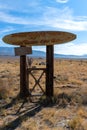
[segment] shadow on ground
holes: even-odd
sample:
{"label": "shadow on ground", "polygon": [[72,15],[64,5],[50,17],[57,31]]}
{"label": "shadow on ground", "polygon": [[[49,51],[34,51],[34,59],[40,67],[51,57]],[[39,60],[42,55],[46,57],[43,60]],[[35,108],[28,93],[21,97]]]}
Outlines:
{"label": "shadow on ground", "polygon": [[[16,111],[15,114],[11,113],[11,114],[14,118],[15,115],[16,119],[13,120],[5,125],[1,128],[0,129],[1,130],[12,130],[16,129],[20,124],[21,126],[21,124],[26,118],[35,116],[42,108],[42,104],[41,106],[38,102],[36,103],[32,103],[28,101],[25,99],[26,100],[22,100],[22,103]],[[11,103],[5,104],[6,105],[0,107],[1,111],[3,109],[8,109],[14,107],[14,106],[18,101],[18,99],[16,98],[14,99],[10,102]],[[24,106],[26,103],[27,105],[26,109],[25,109],[21,111],[21,110]],[[32,104],[28,106],[28,103]]]}
{"label": "shadow on ground", "polygon": [[[64,108],[67,107],[68,103],[70,105],[74,105],[79,103],[82,104],[87,105],[87,102],[84,103],[82,99],[83,99],[81,94],[77,93],[74,92],[73,94],[69,95],[65,93],[62,93],[53,98],[52,97],[50,101],[50,98],[47,99],[46,97],[42,97],[37,101],[39,102],[29,102],[31,101],[24,99],[25,100],[21,100],[21,106],[20,103],[15,111],[14,109],[15,113],[14,113],[9,114],[13,116],[16,117],[15,119],[10,122],[8,122],[5,126],[4,124],[3,128],[0,128],[0,130],[13,130],[15,129],[22,124],[23,121],[29,117],[29,118],[34,116],[43,109],[43,108],[48,106],[49,107],[56,106],[58,108],[62,108],[60,107]],[[14,99],[10,102],[10,103],[0,107],[0,109],[8,109],[14,107],[14,105],[17,105],[20,101],[16,98]],[[25,108],[27,109],[22,109]],[[87,98],[87,95],[86,96]]]}

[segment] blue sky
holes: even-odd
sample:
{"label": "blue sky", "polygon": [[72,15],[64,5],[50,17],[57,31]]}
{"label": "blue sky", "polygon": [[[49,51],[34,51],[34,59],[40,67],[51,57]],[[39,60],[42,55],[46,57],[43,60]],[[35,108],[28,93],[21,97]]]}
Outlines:
{"label": "blue sky", "polygon": [[[5,35],[17,32],[34,31],[40,30],[66,31],[71,32],[77,35],[77,39],[68,43],[60,45],[56,45],[55,48],[55,53],[60,54],[61,54],[82,55],[87,54],[87,0],[24,0],[26,1],[18,0],[9,0],[3,1],[5,0],[0,0],[0,46],[11,46],[11,45],[3,43],[2,38]],[[32,48],[35,50],[40,50],[45,51],[45,47],[44,47],[36,46]]]}

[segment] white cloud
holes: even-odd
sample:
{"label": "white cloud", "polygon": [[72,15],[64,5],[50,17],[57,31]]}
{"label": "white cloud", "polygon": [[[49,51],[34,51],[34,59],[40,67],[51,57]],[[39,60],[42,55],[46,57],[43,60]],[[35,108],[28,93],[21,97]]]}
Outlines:
{"label": "white cloud", "polygon": [[35,12],[39,11],[40,7],[41,9],[40,5],[41,1],[40,0],[36,1],[38,0],[31,0],[33,1],[26,0],[26,2],[24,1],[19,0],[15,2],[15,0],[10,0],[5,2],[1,1],[3,2],[0,1],[0,10],[3,11],[8,11],[6,12],[11,11],[16,11],[21,13],[26,12],[24,13]]}
{"label": "white cloud", "polygon": [[87,54],[87,43],[83,43],[77,44],[79,43],[75,44],[77,43],[68,43],[66,44],[56,45],[55,48],[55,53],[58,54],[64,54],[69,55],[67,54],[72,55],[83,55]]}
{"label": "white cloud", "polygon": [[56,2],[62,3],[66,3],[70,0],[56,0]]}
{"label": "white cloud", "polygon": [[25,25],[30,24],[28,20],[29,19],[25,19],[22,17],[14,16],[9,14],[5,12],[0,12],[0,21],[10,23],[16,24],[20,24],[21,26],[21,24]]}

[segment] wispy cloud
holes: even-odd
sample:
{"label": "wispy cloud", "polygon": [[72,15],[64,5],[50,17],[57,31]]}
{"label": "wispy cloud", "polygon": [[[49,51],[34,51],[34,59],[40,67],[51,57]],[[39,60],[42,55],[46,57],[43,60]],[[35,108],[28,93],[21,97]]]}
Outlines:
{"label": "wispy cloud", "polygon": [[7,27],[6,27],[2,29],[0,29],[0,34],[3,34],[4,32],[4,34],[11,31],[15,30],[16,29],[10,26],[9,26]]}
{"label": "wispy cloud", "polygon": [[0,10],[3,11],[7,12],[6,11],[8,12],[11,11],[16,11],[16,13],[19,12],[23,13],[23,12],[27,13],[32,12],[36,12],[41,10],[39,10],[41,7],[41,1],[40,0],[36,1],[38,0],[32,0],[30,3],[29,0],[26,0],[26,2],[24,1],[18,0],[16,3],[15,0],[11,1],[13,0],[8,0],[10,1],[2,2],[0,0]]}
{"label": "wispy cloud", "polygon": [[62,3],[66,3],[70,0],[56,0],[56,2]]}
{"label": "wispy cloud", "polygon": [[86,16],[82,17],[84,16],[74,16],[74,14],[73,10],[69,9],[71,8],[66,7],[62,9],[52,8],[54,7],[50,7],[46,9],[46,12],[44,12],[44,17],[45,23],[46,23],[50,26],[57,28],[71,30],[78,31],[82,31],[87,30],[87,18]]}
{"label": "wispy cloud", "polygon": [[19,25],[24,24],[22,25],[30,24],[30,22],[28,20],[30,19],[26,19],[25,17],[25,19],[22,17],[14,16],[8,13],[4,12],[0,12],[0,21],[3,22],[17,24],[21,24]]}
{"label": "wispy cloud", "polygon": [[[21,1],[22,0],[19,0],[16,4],[12,4],[12,2],[13,1],[9,0],[11,2],[7,2],[7,4],[3,3],[5,2],[0,3],[0,22],[3,22],[13,24],[13,26],[19,24],[17,25],[29,26],[33,25],[34,26],[43,26],[47,28],[62,29],[66,30],[81,31],[86,31],[87,29],[87,16],[74,16],[74,14],[73,9],[69,8],[70,7],[58,8],[57,7],[50,5],[48,6],[44,4],[45,5],[40,4],[43,3],[42,0],[31,0],[33,1],[29,3],[29,2],[30,1],[26,0],[26,4],[24,1],[22,4]],[[66,3],[70,0],[56,0],[56,2]],[[19,6],[20,2],[21,4],[21,6]],[[17,8],[18,7],[20,8]]]}
{"label": "wispy cloud", "polygon": [[[3,22],[15,24],[24,25],[34,25],[50,27],[50,28],[63,29],[78,31],[82,31],[87,30],[87,16],[78,16],[76,17],[71,9],[67,7],[60,9],[53,7],[44,7],[46,8],[42,9],[42,12],[38,12],[37,14],[35,13],[31,14],[33,13],[28,14],[31,16],[26,15],[26,13],[21,15],[14,15],[10,12],[2,11],[4,12],[0,11],[0,21]],[[34,14],[34,18],[33,16]]]}

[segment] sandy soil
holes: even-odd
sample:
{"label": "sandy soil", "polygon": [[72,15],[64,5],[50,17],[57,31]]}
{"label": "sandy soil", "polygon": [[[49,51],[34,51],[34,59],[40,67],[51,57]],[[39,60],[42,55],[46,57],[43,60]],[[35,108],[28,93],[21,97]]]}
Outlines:
{"label": "sandy soil", "polygon": [[[55,59],[54,62],[54,97],[53,97],[50,102],[49,99],[46,99],[45,95],[41,96],[43,93],[38,85],[37,85],[32,93],[33,96],[32,96],[26,100],[19,100],[17,96],[19,94],[20,88],[20,78],[19,57],[15,58],[16,57],[0,57],[0,130],[53,130],[87,130],[87,60],[82,60],[60,59]],[[37,58],[39,59],[33,59],[33,62],[31,67],[39,67],[45,68],[46,61],[42,58]],[[29,86],[30,92],[35,83],[35,82],[31,75],[29,78]],[[41,86],[45,92],[45,73],[40,81]],[[41,72],[39,71],[33,71],[34,76],[37,78],[40,76]],[[30,100],[31,97],[31,102]]]}

